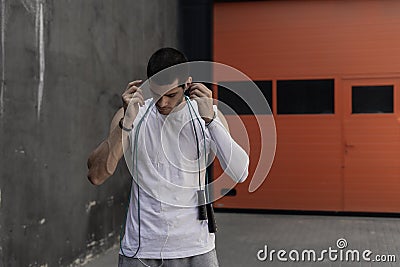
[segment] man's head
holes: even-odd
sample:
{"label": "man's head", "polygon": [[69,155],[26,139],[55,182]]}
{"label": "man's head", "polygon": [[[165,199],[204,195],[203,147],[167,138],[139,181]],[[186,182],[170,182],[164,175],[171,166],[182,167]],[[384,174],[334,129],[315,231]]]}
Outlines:
{"label": "man's head", "polygon": [[[183,101],[184,91],[191,82],[191,77],[189,77],[189,73],[188,64],[178,65],[180,64],[188,62],[186,56],[181,52],[173,48],[161,48],[153,54],[149,60],[147,68],[147,75],[150,83],[150,87],[156,101],[157,99],[156,106],[159,112],[164,115],[168,114]],[[173,66],[176,67],[169,68]]]}

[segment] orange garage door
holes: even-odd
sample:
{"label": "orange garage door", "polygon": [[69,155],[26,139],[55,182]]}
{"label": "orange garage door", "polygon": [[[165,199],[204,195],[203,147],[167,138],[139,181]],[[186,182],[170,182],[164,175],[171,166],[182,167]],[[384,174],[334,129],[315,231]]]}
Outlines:
{"label": "orange garage door", "polygon": [[[251,115],[241,114],[250,135],[250,175],[248,181],[236,187],[236,193],[218,200],[215,207],[271,209],[392,212],[400,212],[400,156],[399,92],[400,65],[400,18],[395,10],[400,10],[400,1],[267,1],[260,2],[218,3],[214,4],[214,60],[233,66],[244,72],[260,85],[261,90],[271,91],[269,100],[276,123],[277,145],[274,163],[265,183],[254,193],[248,193],[248,186],[257,162],[259,138]],[[220,100],[236,106],[235,98],[231,98],[227,92],[222,92]],[[216,163],[215,175],[221,174],[221,167]]]}

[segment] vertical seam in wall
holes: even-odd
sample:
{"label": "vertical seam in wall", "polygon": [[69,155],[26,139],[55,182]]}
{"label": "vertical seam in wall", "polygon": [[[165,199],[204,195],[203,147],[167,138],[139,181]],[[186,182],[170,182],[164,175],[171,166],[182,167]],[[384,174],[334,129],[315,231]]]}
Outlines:
{"label": "vertical seam in wall", "polygon": [[44,4],[42,0],[37,0],[37,5],[38,9],[36,11],[36,26],[39,26],[39,29],[36,29],[36,33],[38,34],[39,46],[38,53],[39,51],[39,74],[38,95],[38,106],[37,113],[38,119],[40,119],[40,115],[43,95],[44,84],[45,62],[44,36],[44,27],[43,8]]}
{"label": "vertical seam in wall", "polygon": [[2,66],[1,80],[0,99],[0,117],[3,117],[4,111],[4,103],[5,83],[5,10],[6,6],[5,4],[5,0],[1,0],[1,54],[2,58],[1,62]]}

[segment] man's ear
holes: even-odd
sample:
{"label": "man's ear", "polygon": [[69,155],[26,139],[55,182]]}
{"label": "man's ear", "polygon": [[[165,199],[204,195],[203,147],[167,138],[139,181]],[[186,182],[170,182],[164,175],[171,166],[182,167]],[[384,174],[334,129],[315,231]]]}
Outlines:
{"label": "man's ear", "polygon": [[185,83],[185,87],[184,90],[187,90],[188,89],[192,82],[192,78],[193,77],[189,76]]}

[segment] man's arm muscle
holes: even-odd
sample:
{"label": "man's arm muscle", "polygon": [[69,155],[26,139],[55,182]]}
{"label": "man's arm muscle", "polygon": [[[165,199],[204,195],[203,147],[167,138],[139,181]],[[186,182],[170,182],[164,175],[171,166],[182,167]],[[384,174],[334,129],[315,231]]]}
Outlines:
{"label": "man's arm muscle", "polygon": [[123,109],[121,108],[115,114],[110,125],[110,129],[108,137],[102,142],[100,144],[90,155],[87,163],[88,167],[88,178],[92,184],[99,185],[105,182],[114,172],[118,163],[121,158],[123,154],[122,143],[122,137],[127,138],[127,134],[122,131],[118,124],[120,120],[123,116]]}

